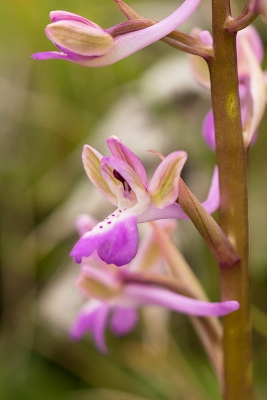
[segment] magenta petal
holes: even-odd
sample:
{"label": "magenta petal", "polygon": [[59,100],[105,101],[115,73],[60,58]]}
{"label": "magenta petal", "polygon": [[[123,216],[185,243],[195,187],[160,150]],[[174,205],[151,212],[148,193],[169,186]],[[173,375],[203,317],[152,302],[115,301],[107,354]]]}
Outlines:
{"label": "magenta petal", "polygon": [[62,59],[69,60],[69,58],[67,54],[58,52],[56,51],[51,51],[47,52],[38,52],[31,55],[32,58],[38,60],[56,59]]}
{"label": "magenta petal", "polygon": [[138,319],[138,313],[136,309],[135,308],[123,307],[117,307],[114,311],[113,315],[110,322],[110,327],[113,333],[117,335],[118,336],[122,336],[127,334],[136,326]]}
{"label": "magenta petal", "polygon": [[83,17],[76,14],[64,11],[57,11],[59,10],[50,12],[50,20],[53,22],[71,20],[69,21],[74,21],[83,23],[87,25],[92,26],[98,29],[102,29],[100,26],[89,20]]}
{"label": "magenta petal", "polygon": [[76,263],[80,263],[83,257],[87,257],[91,255],[95,249],[102,245],[103,241],[104,242],[109,231],[105,233],[102,233],[100,226],[102,225],[98,224],[92,230],[85,233],[78,241],[73,248],[70,254],[71,257],[73,257]]}
{"label": "magenta petal", "polygon": [[211,149],[214,150],[216,149],[215,130],[214,121],[213,111],[211,109],[207,114],[203,122],[203,126],[202,129],[203,136],[206,142]]}
{"label": "magenta petal", "polygon": [[121,218],[121,220],[117,221],[109,235],[106,238],[105,242],[97,249],[100,258],[109,264],[113,263],[118,266],[121,266],[129,263],[135,256],[137,252],[138,244],[138,237],[137,220],[138,216],[132,216],[125,218]]}
{"label": "magenta petal", "polygon": [[136,305],[145,305],[152,304],[162,306],[178,312],[185,313],[191,315],[207,317],[212,316],[224,316],[238,309],[240,304],[236,301],[229,301],[214,303],[197,300],[183,296],[162,288],[153,287],[146,285],[129,284],[125,289],[124,294],[136,301]]}
{"label": "magenta petal", "polygon": [[93,319],[93,315],[89,314],[87,315],[84,313],[79,313],[73,325],[72,326],[70,333],[72,340],[80,340],[82,336],[84,336],[86,332],[90,331],[91,329],[91,320]]}
{"label": "magenta petal", "polygon": [[203,31],[200,31],[199,35],[200,39],[202,42],[203,43],[209,46],[212,46],[213,42],[213,39],[209,31],[205,30],[201,30]]}
{"label": "magenta petal", "polygon": [[220,198],[219,179],[219,175],[218,166],[215,166],[213,174],[209,191],[207,198],[202,204],[202,205],[206,210],[209,214],[211,214],[217,210],[219,208],[220,204]]}
{"label": "magenta petal", "polygon": [[78,241],[73,248],[70,254],[77,263],[81,263],[82,257],[87,257],[91,255],[95,249],[101,259],[109,264],[114,264],[118,266],[121,266],[129,263],[136,254],[138,245],[138,235],[137,222],[138,215],[133,216],[128,214],[125,215],[125,211],[121,210],[117,210],[103,221],[95,226],[91,231],[86,232]]}
{"label": "magenta petal", "polygon": [[105,342],[104,335],[109,311],[109,307],[108,305],[97,300],[92,300],[82,308],[75,321],[71,329],[70,333],[72,340],[79,340],[82,336],[88,332],[91,332],[93,335],[95,343],[100,352],[107,353],[107,348]]}
{"label": "magenta petal", "polygon": [[102,303],[99,307],[96,314],[95,315],[93,327],[93,335],[95,343],[98,349],[101,353],[107,353],[108,351],[105,342],[105,329],[107,324],[107,320],[109,311],[109,307],[106,303]]}
{"label": "magenta petal", "polygon": [[88,332],[92,331],[96,314],[97,314],[99,305],[101,303],[97,300],[93,300],[89,302],[80,310],[72,326],[70,331],[70,335],[73,340],[80,340],[82,336],[86,334]]}

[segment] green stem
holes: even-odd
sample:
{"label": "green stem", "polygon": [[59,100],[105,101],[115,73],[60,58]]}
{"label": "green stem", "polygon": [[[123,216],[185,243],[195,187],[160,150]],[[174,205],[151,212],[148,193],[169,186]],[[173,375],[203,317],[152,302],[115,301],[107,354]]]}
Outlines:
{"label": "green stem", "polygon": [[216,149],[219,169],[221,198],[220,215],[220,226],[232,244],[235,250],[242,259],[231,268],[221,268],[221,294],[222,300],[237,300],[240,304],[239,310],[223,318],[224,338],[223,342],[224,350],[224,371],[225,377],[224,400],[253,400],[250,307],[250,282],[248,262],[248,212],[247,189],[247,155],[243,143],[240,106],[238,91],[238,83],[236,53],[236,35],[227,31],[224,26],[231,16],[229,0],[212,0],[214,55],[212,59],[207,60],[210,69],[212,101],[214,115],[216,135]]}

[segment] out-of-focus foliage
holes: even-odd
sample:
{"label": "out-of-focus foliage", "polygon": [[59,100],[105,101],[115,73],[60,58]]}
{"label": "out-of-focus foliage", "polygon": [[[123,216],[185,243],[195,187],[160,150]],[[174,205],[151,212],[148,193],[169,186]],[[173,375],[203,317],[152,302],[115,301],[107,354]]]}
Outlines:
{"label": "out-of-focus foliage", "polygon": [[[185,56],[161,43],[156,44],[115,65],[102,69],[87,69],[74,64],[57,60],[38,62],[31,59],[30,53],[54,49],[43,33],[51,10],[62,9],[83,15],[106,28],[125,19],[113,0],[44,0],[28,0],[27,3],[10,0],[0,4],[1,48],[0,77],[0,95],[1,261],[1,398],[5,400],[57,399],[68,400],[121,400],[168,399],[213,400],[220,399],[214,375],[194,331],[185,316],[166,314],[153,309],[143,311],[143,321],[134,333],[123,339],[107,337],[110,353],[107,357],[100,355],[88,338],[80,343],[72,343],[68,336],[68,329],[81,301],[73,282],[79,268],[69,259],[68,254],[76,239],[74,224],[78,212],[93,212],[96,217],[105,216],[109,210],[84,176],[80,156],[83,144],[90,142],[101,151],[108,136],[116,134],[144,160],[148,169],[157,162],[151,154],[147,156],[146,149],[156,149],[166,154],[174,149],[186,150],[189,155],[184,177],[192,188],[200,197],[205,195],[215,159],[201,138],[201,122],[210,105],[209,93],[204,92],[193,83]],[[255,366],[257,390],[260,399],[266,393],[267,311],[267,187],[266,183],[267,169],[267,117],[265,117],[259,132],[259,138],[250,153],[251,251],[253,301],[257,309],[253,312],[255,329]],[[203,283],[212,299],[218,299],[218,280],[216,264],[189,222],[180,223],[177,242]],[[155,19],[163,17],[176,8],[178,1],[135,0],[128,3],[141,13]],[[208,29],[210,10],[206,0],[185,27],[188,32],[194,24]],[[267,39],[267,27],[259,21],[258,25],[266,45]]]}

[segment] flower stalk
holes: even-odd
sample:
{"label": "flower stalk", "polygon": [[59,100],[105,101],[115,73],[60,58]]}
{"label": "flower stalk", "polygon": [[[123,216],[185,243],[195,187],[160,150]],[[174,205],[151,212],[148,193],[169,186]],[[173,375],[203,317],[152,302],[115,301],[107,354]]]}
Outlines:
{"label": "flower stalk", "polygon": [[220,226],[241,258],[231,269],[221,269],[221,300],[234,299],[240,302],[240,309],[233,315],[229,315],[223,319],[224,337],[223,341],[224,351],[224,371],[225,377],[224,400],[253,400],[251,341],[250,302],[250,281],[248,261],[248,210],[247,187],[247,152],[243,144],[240,104],[238,92],[238,84],[236,46],[236,34],[230,32],[225,29],[225,24],[231,16],[230,4],[229,0],[212,0],[214,57],[207,60],[209,68],[211,81],[212,104],[213,108],[216,134],[216,148],[219,171],[219,177],[221,197],[220,216]]}

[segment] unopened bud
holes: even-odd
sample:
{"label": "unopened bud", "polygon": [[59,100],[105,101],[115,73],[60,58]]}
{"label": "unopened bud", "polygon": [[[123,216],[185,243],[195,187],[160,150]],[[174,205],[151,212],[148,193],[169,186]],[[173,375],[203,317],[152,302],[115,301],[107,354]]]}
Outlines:
{"label": "unopened bud", "polygon": [[63,20],[55,22],[48,25],[46,29],[46,33],[49,39],[55,43],[59,49],[67,53],[70,52],[84,57],[93,56],[100,56],[108,52],[111,48],[115,46],[115,42],[112,36],[99,27],[99,28],[78,21],[70,20]]}

